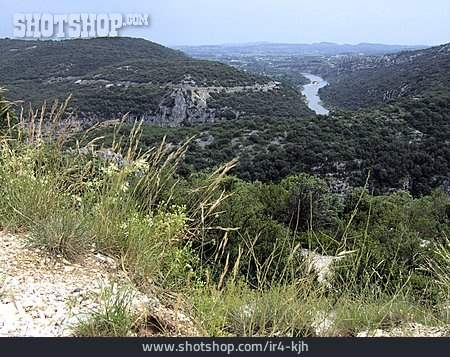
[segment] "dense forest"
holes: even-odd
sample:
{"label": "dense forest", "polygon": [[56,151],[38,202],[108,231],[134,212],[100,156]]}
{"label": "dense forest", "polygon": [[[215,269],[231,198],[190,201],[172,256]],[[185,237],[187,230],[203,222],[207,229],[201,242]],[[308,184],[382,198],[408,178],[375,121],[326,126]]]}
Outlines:
{"label": "dense forest", "polygon": [[[220,121],[213,124],[173,128],[154,126],[144,126],[140,145],[147,148],[153,146],[166,136],[168,141],[176,146],[195,135],[180,171],[186,174],[216,166],[239,156],[239,162],[233,173],[246,181],[278,182],[292,174],[305,172],[325,178],[335,190],[339,191],[349,186],[356,187],[362,185],[369,171],[372,175],[370,185],[379,194],[401,189],[405,189],[417,196],[430,193],[432,189],[443,185],[449,189],[450,153],[448,142],[450,108],[447,100],[402,101],[357,112],[335,111],[328,117],[323,116],[287,119],[266,117],[250,120],[232,120]],[[114,130],[105,128],[93,133],[106,137],[110,141]],[[121,132],[125,134],[130,130],[125,126]]]}

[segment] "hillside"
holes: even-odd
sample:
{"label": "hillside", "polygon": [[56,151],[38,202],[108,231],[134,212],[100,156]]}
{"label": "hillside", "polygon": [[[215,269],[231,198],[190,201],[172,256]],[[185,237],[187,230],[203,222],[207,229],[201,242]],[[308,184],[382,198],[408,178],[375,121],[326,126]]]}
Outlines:
{"label": "hillside", "polygon": [[[197,135],[187,151],[185,161],[180,172],[186,175],[222,164],[238,156],[240,160],[232,173],[247,181],[278,182],[290,175],[305,172],[325,179],[335,192],[346,192],[349,188],[363,185],[369,171],[371,172],[370,187],[378,194],[401,190],[407,190],[415,196],[430,194],[433,189],[441,186],[450,193],[450,147],[446,141],[450,130],[450,109],[445,101],[409,101],[405,99],[397,103],[370,108],[356,112],[336,111],[326,117],[296,118],[291,119],[262,117],[258,120],[230,120],[196,126],[176,128],[164,128],[150,125],[143,127],[143,133],[140,143],[142,147],[149,148],[159,143],[164,136],[176,147],[192,136]],[[113,129],[105,128],[94,133],[99,136],[104,136],[108,143],[112,143]],[[130,128],[124,127],[120,132],[127,136]]]}
{"label": "hillside", "polygon": [[321,97],[327,104],[333,107],[352,109],[372,106],[400,98],[406,98],[417,100],[428,98],[436,101],[442,97],[448,101],[449,96],[448,83],[450,83],[450,44],[414,51],[408,51],[376,57],[372,56],[347,58],[343,61],[337,61],[331,66],[322,68],[321,73],[331,84],[320,91]]}
{"label": "hillside", "polygon": [[[211,337],[416,336],[449,336],[450,197],[449,109],[445,86],[438,91],[442,96],[406,97],[355,111],[335,110],[328,115],[310,115],[297,91],[271,78],[249,74],[219,63],[198,61],[146,41],[123,39],[56,42],[11,42],[8,50],[1,71],[10,84],[9,96],[29,93],[32,102],[74,91],[75,100],[56,109],[43,106],[37,117],[5,99],[0,86],[0,324],[0,336],[192,336]],[[72,111],[85,125],[131,110],[131,118],[144,117],[146,124],[111,123],[82,133],[65,130]],[[425,84],[427,95],[438,87]],[[42,72],[34,57],[45,62]],[[134,48],[137,54],[134,59],[127,59]],[[37,49],[38,58],[28,54]],[[52,46],[64,49],[52,53]]]}
{"label": "hillside", "polygon": [[[25,100],[34,106],[39,105],[45,100],[64,99],[73,94],[71,105],[77,119],[88,125],[94,122],[120,118],[124,113],[130,112],[130,120],[143,118],[147,122],[174,125],[185,123],[205,122],[224,117],[250,117],[268,111],[280,116],[310,115],[310,111],[303,102],[301,95],[294,90],[263,76],[249,74],[217,62],[195,60],[182,53],[142,39],[124,38],[96,38],[91,39],[56,41],[38,41],[0,40],[0,84],[8,90],[6,98],[12,100]],[[228,98],[236,98],[234,107],[220,101],[224,96]],[[246,97],[259,101],[259,106]]]}
{"label": "hillside", "polygon": [[[64,99],[72,92],[74,97],[69,104],[76,120],[82,122],[86,128],[97,121],[120,118],[122,114],[130,112],[129,122],[142,118],[150,125],[144,127],[140,147],[148,148],[158,144],[164,135],[176,147],[193,135],[198,135],[190,147],[180,172],[185,175],[219,165],[239,156],[239,163],[232,173],[247,181],[278,182],[293,174],[308,173],[325,179],[335,192],[343,192],[363,184],[368,172],[371,172],[371,188],[378,194],[404,189],[416,196],[430,194],[433,189],[441,186],[450,193],[450,148],[446,140],[450,131],[449,122],[448,90],[445,86],[445,79],[448,74],[448,46],[381,56],[334,56],[315,61],[319,73],[331,81],[322,96],[327,103],[337,99],[336,107],[360,106],[362,100],[377,105],[377,91],[371,90],[371,97],[363,93],[380,81],[380,93],[408,81],[399,100],[390,102],[388,106],[381,104],[361,111],[334,111],[326,118],[315,116],[307,108],[298,92],[294,88],[275,80],[281,73],[292,86],[301,82],[301,70],[310,64],[309,60],[296,63],[297,59],[273,63],[272,79],[242,71],[217,62],[195,60],[184,54],[144,40],[117,38],[52,42],[46,41],[33,42],[2,40],[6,55],[2,57],[1,76],[10,85],[6,98],[31,100],[37,108],[43,99],[59,98]],[[95,133],[110,140],[114,128],[107,128]],[[27,64],[26,59],[30,61],[34,50],[43,63]],[[263,67],[274,58],[260,62]],[[368,71],[372,77],[361,80]],[[130,127],[124,127],[122,132],[125,136]],[[162,123],[176,128],[161,128]],[[61,61],[62,56],[71,60]]]}

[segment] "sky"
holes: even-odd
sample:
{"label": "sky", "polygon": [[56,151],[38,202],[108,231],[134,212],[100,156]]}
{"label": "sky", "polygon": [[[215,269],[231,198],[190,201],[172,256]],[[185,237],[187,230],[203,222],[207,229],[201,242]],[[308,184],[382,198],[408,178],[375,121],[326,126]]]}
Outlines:
{"label": "sky", "polygon": [[75,1],[61,0],[0,0],[0,38],[8,37],[13,38],[13,14],[18,13],[47,13],[51,14],[92,13],[150,14],[150,25],[143,27],[127,27],[120,30],[120,36],[142,37],[169,46],[261,42],[303,43],[328,42],[357,44],[362,42],[413,45],[435,45],[450,42],[450,0],[120,0],[99,1],[95,0],[79,0]]}

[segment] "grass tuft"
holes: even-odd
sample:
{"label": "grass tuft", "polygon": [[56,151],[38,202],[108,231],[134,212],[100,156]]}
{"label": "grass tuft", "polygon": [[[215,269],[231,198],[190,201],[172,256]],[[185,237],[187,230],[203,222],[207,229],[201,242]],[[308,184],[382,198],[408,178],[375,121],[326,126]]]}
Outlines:
{"label": "grass tuft", "polygon": [[107,287],[101,289],[100,305],[79,317],[78,321],[73,328],[74,335],[80,337],[125,337],[129,335],[134,321],[131,311],[131,306],[133,295],[131,291],[127,290],[118,290],[116,285],[113,284]]}

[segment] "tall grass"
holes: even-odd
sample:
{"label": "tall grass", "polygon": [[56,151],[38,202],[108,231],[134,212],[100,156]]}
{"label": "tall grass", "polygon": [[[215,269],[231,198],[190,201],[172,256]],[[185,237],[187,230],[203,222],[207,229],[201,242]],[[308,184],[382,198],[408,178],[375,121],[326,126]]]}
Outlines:
{"label": "tall grass", "polygon": [[[449,324],[448,310],[443,314],[436,305],[420,302],[412,292],[411,275],[392,283],[388,282],[396,273],[398,245],[392,262],[381,261],[378,265],[387,265],[388,275],[381,275],[377,266],[370,265],[373,252],[367,248],[369,241],[369,229],[372,208],[369,204],[364,232],[352,230],[352,222],[358,212],[363,193],[362,192],[336,246],[334,237],[328,237],[337,248],[333,255],[337,258],[325,283],[318,283],[316,274],[299,254],[300,245],[293,236],[275,244],[271,255],[263,261],[259,260],[254,248],[257,237],[252,241],[241,237],[244,244],[235,262],[229,261],[228,255],[219,282],[201,287],[189,298],[196,314],[199,327],[207,335],[224,336],[356,336],[360,331],[388,330],[415,322],[433,326]],[[429,261],[428,269],[433,272],[442,288],[442,292],[447,298],[443,300],[448,307],[448,252],[448,245],[439,245],[436,253],[441,259]],[[234,272],[242,256],[249,256],[256,267],[256,278],[249,284],[249,279],[236,279]],[[318,234],[310,230],[307,235],[310,241],[309,246],[317,246]],[[224,246],[219,246],[219,251],[225,251]]]}
{"label": "tall grass", "polygon": [[[49,109],[45,104],[38,110],[21,111],[14,126],[10,120],[1,141],[0,194],[0,225],[8,229],[25,232],[30,244],[45,248],[49,252],[70,259],[76,259],[85,253],[85,248],[94,244],[96,249],[119,260],[131,279],[140,284],[162,284],[175,289],[184,287],[183,277],[192,273],[192,267],[197,259],[191,248],[193,240],[198,241],[209,228],[206,223],[209,216],[215,214],[221,201],[226,198],[218,189],[220,181],[235,164],[234,160],[209,175],[207,183],[191,188],[192,201],[186,206],[176,205],[172,199],[179,181],[174,173],[187,149],[188,141],[174,150],[163,140],[160,145],[144,152],[140,150],[141,123],[136,123],[127,137],[118,134],[126,118],[115,124],[113,141],[110,147],[100,146],[101,137],[88,138],[95,126],[82,135],[78,134],[67,110],[68,100],[62,103],[55,102]],[[74,144],[69,149],[69,141]]]}
{"label": "tall grass", "polygon": [[441,318],[444,321],[450,321],[450,246],[450,240],[446,237],[444,241],[436,246],[434,251],[436,256],[426,259],[426,265],[422,268],[433,274],[436,282],[440,288],[441,305],[437,307]]}

